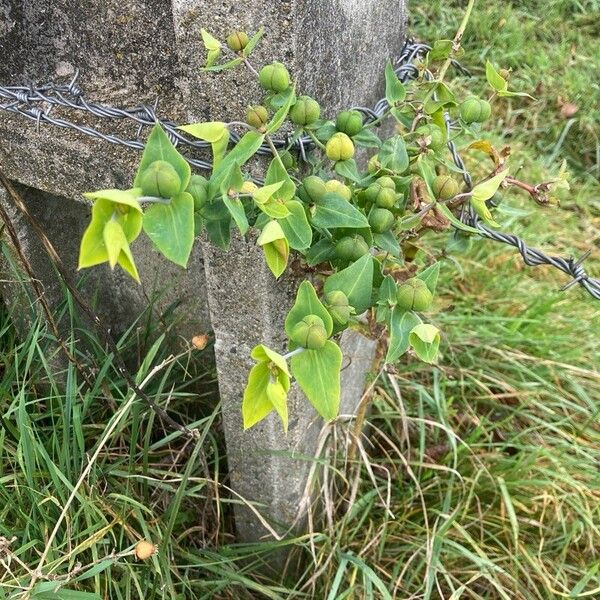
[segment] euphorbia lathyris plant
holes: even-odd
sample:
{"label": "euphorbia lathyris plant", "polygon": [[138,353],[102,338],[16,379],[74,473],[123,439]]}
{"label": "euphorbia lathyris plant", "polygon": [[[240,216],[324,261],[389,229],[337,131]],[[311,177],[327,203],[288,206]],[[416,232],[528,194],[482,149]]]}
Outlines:
{"label": "euphorbia lathyris plant", "polygon": [[[228,250],[232,226],[245,236],[251,226],[261,232],[256,240],[273,275],[278,278],[287,268],[291,251],[300,257],[312,275],[301,284],[284,326],[290,345],[285,356],[261,344],[250,353],[256,364],[250,372],[242,406],[245,428],[254,425],[275,409],[287,430],[288,417],[287,396],[292,376],[319,413],[328,420],[339,414],[341,353],[335,337],[367,311],[390,332],[385,361],[394,362],[411,348],[418,359],[435,362],[441,338],[437,327],[422,320],[432,306],[439,270],[438,261],[417,273],[410,265],[417,248],[417,240],[428,231],[440,232],[455,227],[464,241],[478,232],[457,219],[456,210],[467,202],[489,226],[497,226],[493,213],[498,203],[500,186],[536,190],[536,201],[546,201],[550,184],[565,184],[562,178],[533,187],[509,177],[505,153],[498,153],[489,142],[479,139],[481,123],[491,116],[490,102],[473,96],[460,101],[443,80],[453,46],[446,41],[438,42],[419,67],[419,77],[405,88],[389,63],[385,70],[387,109],[383,117],[365,124],[361,111],[344,109],[331,120],[323,119],[318,101],[306,95],[298,95],[287,68],[278,61],[256,70],[248,60],[263,31],[250,38],[241,31],[228,36],[226,47],[204,30],[202,36],[208,52],[206,71],[219,71],[244,66],[253,71],[265,93],[261,103],[249,106],[244,122],[206,122],[181,126],[181,130],[210,144],[214,166],[208,178],[194,173],[160,126],[155,126],[149,137],[131,190],[103,190],[85,195],[94,202],[91,222],[81,241],[80,268],[108,262],[113,269],[118,264],[139,282],[130,245],[143,230],[165,257],[185,268],[197,235],[204,231],[211,243]],[[447,151],[448,140],[475,139],[466,149],[487,153],[493,165],[471,190],[460,191],[458,170]],[[253,182],[243,168],[264,143],[273,151],[262,183]],[[506,79],[488,63],[487,76],[495,96],[511,96]],[[310,136],[313,146],[301,166],[289,150],[299,136]],[[288,148],[277,150],[271,137],[284,126],[290,131]],[[393,134],[382,140],[376,133],[384,117],[396,123]],[[363,171],[355,159],[356,148],[373,153]],[[236,145],[230,146],[230,130],[246,129]],[[456,126],[449,131],[443,114],[450,113]],[[223,49],[231,55],[230,61],[218,63]],[[435,78],[438,60],[442,77]]]}

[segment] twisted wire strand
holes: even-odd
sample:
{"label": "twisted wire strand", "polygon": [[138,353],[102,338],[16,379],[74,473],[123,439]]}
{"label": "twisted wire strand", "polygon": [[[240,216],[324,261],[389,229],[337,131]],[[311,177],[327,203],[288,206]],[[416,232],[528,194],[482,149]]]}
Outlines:
{"label": "twisted wire strand", "polygon": [[[73,130],[109,143],[141,151],[145,145],[140,139],[125,139],[117,135],[105,133],[94,127],[51,116],[52,107],[58,106],[91,114],[101,119],[130,120],[138,124],[137,138],[144,127],[160,124],[175,146],[185,146],[198,150],[209,149],[210,144],[202,140],[192,139],[184,135],[173,121],[161,119],[157,116],[157,102],[153,107],[143,104],[130,108],[120,108],[88,101],[78,82],[78,70],[70,82],[61,84],[50,82],[40,85],[0,86],[0,110],[11,112],[35,121],[38,126],[42,123]],[[529,247],[522,239],[511,233],[497,231],[487,227],[469,205],[464,204],[461,209],[460,220],[478,231],[481,236],[517,248],[527,266],[549,265],[571,276],[571,281],[561,289],[565,290],[579,283],[593,298],[600,300],[600,280],[591,278],[581,264],[590,252],[584,254],[580,259],[551,256],[538,249]],[[426,55],[432,48],[428,45],[407,38],[400,54],[394,62],[394,71],[402,83],[418,77],[419,70],[415,62]],[[274,138],[273,143],[277,149],[289,148],[297,152],[300,158],[306,162],[308,152],[314,148],[314,141],[307,135],[293,140],[288,136],[283,138]],[[352,107],[362,113],[366,124],[372,123],[384,115],[389,106],[386,99],[382,98],[372,107],[357,106]],[[449,139],[448,147],[455,165],[460,169],[466,188],[472,189],[472,179],[453,141]],[[212,168],[211,162],[184,154],[185,159],[197,169],[208,170]],[[471,75],[459,62],[453,60],[453,67],[463,75]],[[272,155],[270,147],[264,143],[257,152],[262,155]],[[241,138],[236,132],[231,132],[231,139],[234,144]],[[452,128],[451,118],[446,113],[445,118],[448,129]],[[39,104],[46,105],[44,110]]]}

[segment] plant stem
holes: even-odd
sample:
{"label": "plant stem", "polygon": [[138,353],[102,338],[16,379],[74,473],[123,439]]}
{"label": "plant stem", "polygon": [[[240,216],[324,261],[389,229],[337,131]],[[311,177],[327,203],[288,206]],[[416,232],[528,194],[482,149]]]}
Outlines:
{"label": "plant stem", "polygon": [[287,360],[292,357],[299,354],[305,350],[305,348],[301,347],[300,347],[284,355],[283,356],[284,359]]}
{"label": "plant stem", "polygon": [[323,150],[325,149],[325,145],[316,137],[312,131],[308,130],[306,130],[307,133],[314,143]]}
{"label": "plant stem", "polygon": [[455,35],[453,42],[451,54],[446,60],[439,72],[437,79],[439,82],[443,81],[446,73],[452,62],[452,53],[455,53],[460,49],[461,41],[468,23],[476,0],[469,0],[466,10],[461,23]]}

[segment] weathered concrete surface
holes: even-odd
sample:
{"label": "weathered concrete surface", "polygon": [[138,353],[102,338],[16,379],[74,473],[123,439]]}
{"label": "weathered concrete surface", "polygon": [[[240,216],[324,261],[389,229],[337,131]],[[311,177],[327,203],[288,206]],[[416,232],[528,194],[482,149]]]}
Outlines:
{"label": "weathered concrete surface", "polygon": [[[209,303],[216,338],[215,351],[228,455],[229,472],[232,488],[247,500],[256,503],[256,508],[282,533],[295,521],[303,493],[323,422],[295,383],[289,393],[289,429],[285,436],[279,418],[274,413],[248,431],[244,431],[241,412],[241,400],[248,372],[254,363],[250,357],[250,351],[257,343],[265,343],[277,351],[285,354],[287,341],[284,330],[285,316],[295,297],[298,279],[285,275],[277,282],[264,263],[261,249],[253,243],[255,235],[246,240],[236,237],[229,254],[208,245],[204,249]],[[341,344],[346,368],[342,372],[341,414],[353,414],[363,392],[366,377],[374,360],[376,343],[355,332],[344,332]],[[246,506],[236,506],[236,522],[240,538],[247,541],[259,539],[266,534],[265,528]]]}
{"label": "weathered concrete surface", "polygon": [[[247,105],[263,97],[252,75],[245,70],[198,76],[205,54],[196,32],[203,25],[219,38],[238,28],[253,32],[261,25],[267,26],[267,35],[251,61],[258,66],[279,59],[288,65],[301,93],[311,94],[320,101],[325,116],[334,117],[337,110],[355,105],[371,105],[382,95],[384,63],[399,51],[404,39],[405,25],[405,4],[397,0],[303,0],[276,2],[255,1],[242,4],[230,0],[203,10],[205,2],[173,0],[176,40],[180,60],[181,78],[178,82],[188,111],[188,120],[239,119]],[[277,416],[273,415],[247,432],[243,431],[240,407],[248,370],[253,365],[248,353],[255,344],[263,342],[280,351],[285,350],[284,319],[295,296],[298,280],[285,275],[277,282],[264,264],[261,251],[250,236],[246,241],[237,238],[229,254],[203,244],[211,319],[216,338],[215,350],[232,488],[253,503],[281,532],[294,522],[305,487],[307,475],[316,450],[318,434],[323,423],[296,386],[289,395],[290,422],[288,435],[284,436]],[[345,364],[353,363],[343,374],[342,413],[353,413],[363,392],[365,377],[374,358],[374,343],[350,332],[344,341]],[[245,506],[237,505],[236,520],[239,538],[244,541],[257,540],[268,532]]]}
{"label": "weathered concrete surface", "polygon": [[[243,70],[214,74],[200,72],[205,54],[198,31],[202,26],[221,38],[234,29],[256,30],[263,24],[268,32],[252,60],[258,66],[276,59],[288,64],[301,92],[311,94],[321,102],[324,115],[333,117],[338,109],[354,105],[370,105],[382,95],[384,61],[398,53],[403,41],[405,26],[405,0],[253,0],[246,2],[202,0],[112,0],[74,5],[66,0],[0,0],[0,16],[7,16],[0,26],[0,82],[18,83],[68,78],[77,66],[81,71],[80,82],[90,100],[124,106],[151,102],[160,94],[159,114],[176,121],[240,119],[247,105],[259,100],[262,94],[252,76]],[[287,277],[275,282],[253,240],[237,240],[228,255],[203,243],[210,313],[216,337],[216,352],[232,486],[247,499],[263,506],[262,512],[282,530],[291,523],[302,493],[308,463],[297,454],[313,455],[321,422],[296,388],[290,395],[290,433],[285,438],[275,417],[244,433],[241,426],[241,397],[250,365],[249,350],[260,341],[282,351],[284,344],[283,320],[296,292],[297,280]],[[65,204],[91,189],[128,185],[139,154],[71,131],[42,126],[38,132],[33,122],[0,112],[0,166],[15,180],[51,195],[32,194],[27,204],[49,205],[48,211],[40,210],[40,218],[74,265],[77,249],[74,244],[87,221],[87,207]],[[355,336],[343,343],[359,352],[344,376],[344,412],[350,412],[360,397],[373,344],[357,346]],[[89,274],[93,285],[136,306],[142,301],[137,287],[100,268]],[[204,322],[201,254],[196,254],[194,267],[184,275],[177,293],[196,298],[198,325]],[[241,540],[255,540],[267,532],[242,506],[236,515]],[[141,244],[134,249],[143,280],[155,273],[155,253]],[[122,137],[133,138],[136,130],[132,124],[109,121],[108,128]],[[101,128],[107,124],[81,113],[79,121]],[[173,273],[156,267],[157,280],[167,282]],[[112,298],[101,292],[107,313],[111,313]],[[40,256],[38,267],[41,278],[49,273]],[[25,225],[21,235],[29,237]],[[69,211],[75,216],[62,218]]]}
{"label": "weathered concrete surface", "polygon": [[[81,73],[81,85],[89,100],[124,107],[146,103],[151,104],[160,95],[159,113],[181,122],[184,114],[181,96],[175,84],[178,68],[171,5],[167,0],[135,1],[112,0],[74,4],[66,0],[0,0],[0,82],[4,84],[25,84],[29,82],[68,81],[78,68]],[[75,273],[81,235],[89,221],[89,206],[81,202],[83,192],[102,188],[130,186],[140,154],[136,151],[92,138],[71,130],[44,125],[37,128],[36,123],[21,116],[0,110],[0,166],[6,176],[29,187],[22,189],[31,212],[45,229],[67,265]],[[117,268],[113,273],[106,265],[87,270],[76,277],[85,280],[84,291],[117,334],[127,329],[149,304],[158,291],[168,287],[154,306],[155,317],[177,299],[175,334],[189,340],[192,334],[208,332],[210,325],[205,291],[202,252],[197,248],[186,271],[165,261],[142,236],[132,247],[143,284],[139,286]],[[17,220],[17,225],[36,275],[42,282],[51,305],[57,306],[63,296],[43,249],[23,220]],[[136,139],[137,125],[131,121],[104,121],[81,112],[53,107],[52,115],[92,126],[127,139]],[[9,299],[16,288],[8,286],[3,293]]]}
{"label": "weathered concrete surface", "polygon": [[[45,231],[74,280],[78,280],[82,291],[117,338],[150,306],[152,312],[139,322],[141,330],[150,317],[154,323],[166,322],[163,316],[169,308],[168,326],[172,325],[174,343],[178,336],[189,342],[193,335],[206,332],[209,321],[208,309],[204,287],[204,266],[201,251],[193,255],[186,271],[160,257],[147,239],[140,237],[132,246],[142,282],[140,286],[120,269],[111,270],[106,264],[77,273],[77,260],[80,240],[90,216],[90,207],[86,204],[72,202],[65,198],[16,184],[16,189],[26,203],[30,213]],[[33,271],[43,286],[45,296],[51,306],[58,307],[64,299],[62,286],[42,244],[26,219],[19,212],[2,187],[0,191],[0,201],[9,214],[18,234],[22,249]],[[5,299],[19,301],[22,285],[10,278],[4,277],[0,289]],[[28,306],[23,304],[19,310],[27,312]],[[197,281],[197,290],[192,284]]]}

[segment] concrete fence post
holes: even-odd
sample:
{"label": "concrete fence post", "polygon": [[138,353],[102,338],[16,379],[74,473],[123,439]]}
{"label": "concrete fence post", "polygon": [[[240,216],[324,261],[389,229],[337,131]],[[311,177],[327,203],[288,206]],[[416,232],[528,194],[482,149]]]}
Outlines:
{"label": "concrete fence post", "polygon": [[[334,116],[338,109],[356,105],[370,106],[382,95],[384,62],[398,54],[405,36],[405,0],[222,0],[110,0],[94,3],[74,4],[68,0],[0,0],[0,82],[4,84],[66,80],[79,69],[85,95],[97,102],[121,106],[152,103],[159,96],[159,114],[177,122],[240,119],[249,103],[260,98],[260,91],[250,74],[241,70],[219,74],[201,73],[204,53],[198,30],[203,26],[221,39],[236,28],[253,32],[263,25],[267,32],[253,58],[259,66],[276,59],[288,64],[300,91],[318,98],[325,115]],[[149,244],[139,243],[134,250],[145,289],[100,267],[89,279],[88,294],[97,294],[99,310],[113,317],[113,327],[125,329],[160,284],[178,282],[162,300],[165,306],[180,297],[181,335],[188,337],[212,326],[216,339],[216,358],[232,489],[249,501],[282,532],[294,521],[322,423],[297,388],[290,395],[290,430],[287,438],[273,418],[244,433],[241,426],[241,398],[250,363],[249,352],[256,343],[264,342],[282,351],[285,345],[283,319],[295,295],[298,279],[289,274],[276,281],[264,264],[252,233],[245,240],[236,235],[228,254],[205,243],[195,249],[192,264],[186,273],[164,262]],[[6,175],[20,185],[26,202],[56,245],[64,261],[75,270],[79,239],[89,217],[89,207],[80,202],[83,191],[129,185],[139,156],[132,150],[74,132],[42,125],[0,110],[0,166]],[[361,396],[374,353],[374,342],[348,331],[342,342],[347,367],[343,372],[343,412],[352,412]],[[50,269],[25,222],[15,221],[37,275],[57,302]],[[57,107],[52,113],[135,140],[136,126],[124,122],[102,122],[81,112],[67,114]],[[240,540],[259,540],[267,532],[254,515],[240,505],[235,516]],[[261,170],[258,160],[250,169]]]}

